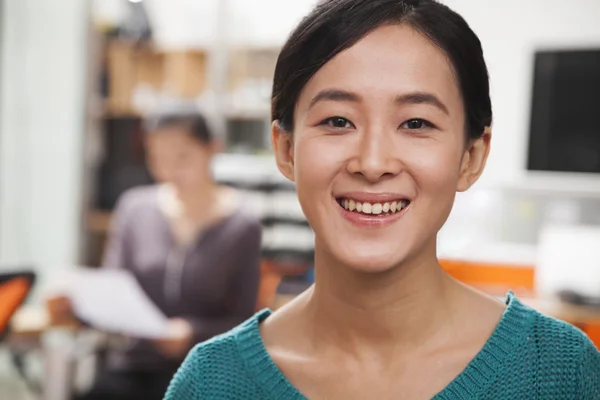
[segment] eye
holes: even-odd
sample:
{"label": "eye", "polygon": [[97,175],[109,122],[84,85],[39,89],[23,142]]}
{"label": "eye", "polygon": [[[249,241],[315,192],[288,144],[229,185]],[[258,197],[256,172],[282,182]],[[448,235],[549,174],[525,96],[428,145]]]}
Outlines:
{"label": "eye", "polygon": [[427,121],[422,119],[416,118],[415,119],[411,119],[405,122],[401,125],[401,128],[411,130],[421,130],[421,129],[433,127],[433,125]]}
{"label": "eye", "polygon": [[354,128],[354,126],[350,121],[345,118],[341,117],[332,117],[324,120],[319,124],[322,125],[326,125],[326,126],[338,129],[350,129]]}

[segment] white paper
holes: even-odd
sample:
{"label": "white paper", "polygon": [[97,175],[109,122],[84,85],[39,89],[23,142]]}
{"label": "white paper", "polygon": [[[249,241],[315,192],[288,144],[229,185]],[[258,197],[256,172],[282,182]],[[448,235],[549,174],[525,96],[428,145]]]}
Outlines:
{"label": "white paper", "polygon": [[73,306],[74,312],[77,316],[94,327],[108,332],[117,333],[140,338],[156,339],[167,337],[167,319],[154,303],[148,298],[132,275],[125,270],[107,269],[92,270],[88,269],[82,269],[73,272],[69,277],[69,287],[67,291]]}
{"label": "white paper", "polygon": [[551,225],[543,228],[540,235],[538,251],[538,261],[536,267],[536,291],[543,295],[551,296],[562,290],[574,290],[581,294],[595,297],[600,296],[600,227],[594,226],[572,225]]}

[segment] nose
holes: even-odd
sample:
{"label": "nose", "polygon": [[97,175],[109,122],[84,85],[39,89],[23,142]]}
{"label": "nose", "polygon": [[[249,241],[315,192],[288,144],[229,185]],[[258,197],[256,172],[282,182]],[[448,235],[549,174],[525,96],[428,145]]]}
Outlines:
{"label": "nose", "polygon": [[377,129],[363,134],[357,146],[356,154],[348,164],[347,168],[350,173],[354,175],[360,175],[370,182],[375,183],[387,178],[393,177],[397,175],[401,172],[403,167],[396,147],[393,142],[392,137],[393,133],[388,132],[382,129]]}

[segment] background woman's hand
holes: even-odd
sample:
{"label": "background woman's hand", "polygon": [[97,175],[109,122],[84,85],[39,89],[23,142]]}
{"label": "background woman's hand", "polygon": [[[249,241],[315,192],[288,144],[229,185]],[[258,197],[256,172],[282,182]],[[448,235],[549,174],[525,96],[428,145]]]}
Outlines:
{"label": "background woman's hand", "polygon": [[55,295],[57,296],[48,297],[45,302],[47,311],[48,311],[50,323],[52,326],[75,325],[79,323],[73,311],[73,308],[70,300],[67,296],[61,295]]}
{"label": "background woman's hand", "polygon": [[178,318],[169,319],[169,334],[167,339],[152,340],[153,345],[165,356],[171,358],[183,358],[189,350],[192,344],[193,334],[193,329],[190,323],[184,319]]}

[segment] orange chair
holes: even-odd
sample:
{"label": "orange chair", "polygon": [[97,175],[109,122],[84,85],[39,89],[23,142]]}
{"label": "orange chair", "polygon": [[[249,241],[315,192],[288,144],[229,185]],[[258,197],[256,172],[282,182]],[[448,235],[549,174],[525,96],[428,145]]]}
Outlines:
{"label": "orange chair", "polygon": [[12,316],[25,299],[30,291],[33,285],[36,276],[31,272],[20,273],[0,274],[0,336],[2,336],[6,333],[6,329]]}
{"label": "orange chair", "polygon": [[261,264],[261,276],[256,309],[260,310],[264,308],[271,308],[275,299],[277,288],[283,276],[276,268],[274,268],[268,260],[263,260]]}
{"label": "orange chair", "polygon": [[527,265],[509,265],[469,262],[450,260],[440,260],[440,264],[449,275],[464,283],[495,295],[504,295],[509,289],[521,296],[534,296],[534,281],[535,271],[533,266]]}
{"label": "orange chair", "polygon": [[259,310],[265,308],[273,308],[276,302],[277,290],[282,280],[285,276],[298,276],[306,273],[311,266],[305,263],[283,262],[279,262],[273,259],[265,258],[261,264],[261,274],[259,290],[256,308]]}

